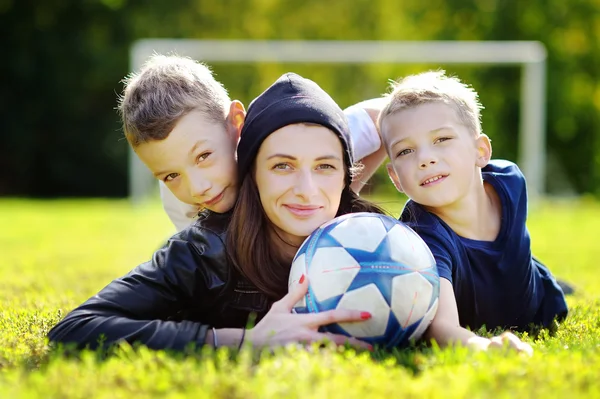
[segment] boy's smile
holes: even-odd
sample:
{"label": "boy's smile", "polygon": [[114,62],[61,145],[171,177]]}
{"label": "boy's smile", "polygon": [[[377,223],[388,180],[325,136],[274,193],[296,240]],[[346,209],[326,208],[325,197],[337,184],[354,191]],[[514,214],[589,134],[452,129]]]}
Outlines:
{"label": "boy's smile", "polygon": [[448,177],[448,175],[446,174],[442,174],[440,175],[436,175],[432,177],[428,178],[427,178],[419,185],[424,186],[428,186],[439,183]]}
{"label": "boy's smile", "polygon": [[225,195],[225,190],[221,192],[221,193],[209,200],[204,202],[203,205],[204,208],[209,208],[215,205],[221,201],[221,199],[223,199]]}

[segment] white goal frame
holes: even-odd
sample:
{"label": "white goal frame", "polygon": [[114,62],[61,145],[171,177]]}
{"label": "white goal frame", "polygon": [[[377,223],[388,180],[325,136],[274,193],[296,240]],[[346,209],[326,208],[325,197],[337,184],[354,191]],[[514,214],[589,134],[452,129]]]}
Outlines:
{"label": "white goal frame", "polygon": [[[135,42],[130,51],[130,67],[132,71],[138,71],[150,55],[155,54],[175,53],[208,63],[213,62],[236,63],[263,62],[332,63],[338,63],[437,64],[467,64],[514,65],[522,67],[518,155],[517,162],[527,179],[530,199],[535,199],[545,193],[546,152],[546,69],[547,51],[542,43],[535,41],[278,41],[232,40],[168,39],[144,39]],[[133,152],[129,150],[129,196],[132,201],[138,202],[148,197],[156,188],[155,179]]]}

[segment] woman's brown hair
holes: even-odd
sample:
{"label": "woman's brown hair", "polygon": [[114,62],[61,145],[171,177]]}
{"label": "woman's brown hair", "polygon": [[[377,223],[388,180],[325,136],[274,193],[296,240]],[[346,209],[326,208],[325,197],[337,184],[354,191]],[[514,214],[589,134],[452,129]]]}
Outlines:
{"label": "woman's brown hair", "polygon": [[[254,166],[251,172],[247,174],[242,182],[237,201],[228,230],[226,247],[235,267],[261,291],[274,300],[282,298],[287,292],[288,278],[292,259],[279,249],[288,244],[277,235],[263,210],[254,176]],[[351,190],[348,182],[343,189],[339,208],[336,216],[359,212],[369,212],[385,214],[384,210],[375,204],[361,198]],[[283,245],[279,246],[274,245],[274,240],[280,240]],[[346,167],[346,176],[350,176],[350,170]]]}

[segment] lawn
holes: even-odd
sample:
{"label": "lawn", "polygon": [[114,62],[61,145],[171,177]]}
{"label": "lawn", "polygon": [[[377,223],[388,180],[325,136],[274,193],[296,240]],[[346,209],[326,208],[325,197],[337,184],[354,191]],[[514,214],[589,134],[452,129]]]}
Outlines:
{"label": "lawn", "polygon": [[[327,348],[306,350],[291,347],[271,352],[256,353],[246,349],[239,354],[222,350],[183,355],[123,346],[107,357],[91,352],[69,357],[50,352],[45,337],[48,330],[67,312],[92,295],[113,279],[149,258],[151,254],[173,231],[158,202],[135,207],[123,200],[65,200],[49,201],[0,199],[0,398],[131,398],[144,397],[305,398],[442,397],[447,398],[600,397],[600,275],[596,261],[600,256],[600,246],[596,235],[600,229],[600,203],[588,200],[573,202],[545,202],[531,209],[529,223],[534,253],[544,260],[557,276],[574,284],[577,292],[568,298],[571,314],[553,335],[521,336],[533,345],[536,354],[530,358],[512,353],[473,353],[463,348],[443,349],[421,346],[400,352],[356,352],[350,349]],[[378,200],[396,216],[400,205],[391,198]]]}

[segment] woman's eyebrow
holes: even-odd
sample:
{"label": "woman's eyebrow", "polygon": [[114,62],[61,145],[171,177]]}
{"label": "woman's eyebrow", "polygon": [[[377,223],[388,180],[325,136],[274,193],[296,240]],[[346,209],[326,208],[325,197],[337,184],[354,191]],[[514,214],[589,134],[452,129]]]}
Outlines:
{"label": "woman's eyebrow", "polygon": [[321,160],[337,160],[341,161],[341,159],[339,156],[333,155],[326,155],[318,157],[314,160],[320,161]]}
{"label": "woman's eyebrow", "polygon": [[[277,153],[268,157],[267,160],[269,160],[273,158],[283,158],[291,160],[295,160],[299,159],[295,157],[294,156],[286,154]],[[341,161],[341,157],[334,155],[323,155],[316,158],[315,159],[316,161],[325,160],[337,160]]]}
{"label": "woman's eyebrow", "polygon": [[297,158],[290,155],[278,153],[277,153],[268,157],[267,160],[269,160],[273,158],[284,158],[292,160],[297,160]]}

